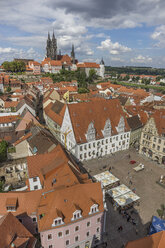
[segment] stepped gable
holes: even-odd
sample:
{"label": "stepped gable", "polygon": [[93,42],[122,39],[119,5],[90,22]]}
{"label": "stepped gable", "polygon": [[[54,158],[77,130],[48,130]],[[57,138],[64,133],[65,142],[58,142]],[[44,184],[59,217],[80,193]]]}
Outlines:
{"label": "stepped gable", "polygon": [[87,133],[88,127],[91,122],[95,123],[94,124],[94,127],[96,131],[96,140],[103,138],[104,138],[103,135],[102,130],[104,129],[105,123],[108,119],[110,119],[112,130],[112,135],[116,135],[117,133],[116,127],[118,126],[121,117],[123,117],[125,122],[125,131],[129,131],[130,129],[127,122],[126,118],[124,117],[124,113],[118,99],[105,100],[100,98],[93,102],[83,102],[75,104],[67,104],[68,108],[74,132],[74,133],[77,143],[85,143],[87,142],[85,134]]}

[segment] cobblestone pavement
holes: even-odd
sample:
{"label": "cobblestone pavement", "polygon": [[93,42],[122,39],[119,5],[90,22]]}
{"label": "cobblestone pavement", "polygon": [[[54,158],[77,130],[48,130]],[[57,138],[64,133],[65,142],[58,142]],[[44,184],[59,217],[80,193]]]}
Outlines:
{"label": "cobblestone pavement", "polygon": [[[126,151],[122,151],[110,156],[98,159],[96,159],[84,162],[83,165],[92,176],[106,170],[111,166],[114,168],[110,172],[120,179],[120,183],[127,185],[131,189],[136,189],[136,193],[140,198],[140,206],[135,206],[135,210],[137,210],[137,214],[134,214],[133,218],[135,218],[139,225],[134,226],[121,216],[118,212],[113,209],[112,205],[107,198],[107,204],[108,208],[106,226],[108,247],[113,248],[121,248],[124,243],[125,245],[128,241],[143,237],[147,234],[147,230],[149,226],[151,219],[153,215],[157,215],[157,209],[160,208],[160,204],[165,203],[165,189],[155,182],[160,178],[161,175],[165,175],[165,166],[159,165],[154,162],[143,156],[138,154],[134,149],[131,149]],[[142,171],[136,172],[132,169],[140,163],[144,163],[145,169]],[[119,233],[117,228],[122,225],[124,230]],[[135,160],[136,164],[132,165],[128,163],[131,160]],[[130,178],[133,183],[131,186],[129,184]],[[138,234],[136,234],[135,227],[137,230]],[[127,156],[130,155],[130,158]]]}

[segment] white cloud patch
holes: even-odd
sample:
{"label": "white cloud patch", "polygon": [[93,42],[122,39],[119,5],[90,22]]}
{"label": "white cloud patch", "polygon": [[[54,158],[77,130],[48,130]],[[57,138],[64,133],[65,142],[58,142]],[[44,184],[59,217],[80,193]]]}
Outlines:
{"label": "white cloud patch", "polygon": [[152,32],[151,38],[156,41],[158,41],[156,44],[156,46],[161,47],[165,47],[165,25],[160,25],[162,26],[157,27],[153,33]]}
{"label": "white cloud patch", "polygon": [[139,56],[136,57],[131,59],[131,62],[134,63],[148,64],[152,62],[152,58],[148,56],[137,55]]}
{"label": "white cloud patch", "polygon": [[124,59],[123,59],[119,57],[111,57],[111,61],[118,62],[124,62]]}
{"label": "white cloud patch", "polygon": [[10,53],[17,52],[17,49],[15,49],[10,47],[4,48],[0,47],[0,54],[7,54],[5,53],[9,54]]}
{"label": "white cloud patch", "polygon": [[9,47],[5,48],[0,47],[0,63],[4,62],[5,60],[10,61],[11,61],[15,58],[25,58],[34,59],[38,59],[40,58],[40,54],[37,52],[32,48],[31,48],[27,50],[21,49],[17,49]]}
{"label": "white cloud patch", "polygon": [[107,39],[101,42],[101,45],[97,47],[98,49],[107,50],[111,53],[110,54],[114,55],[118,55],[119,54],[128,52],[132,51],[132,49],[127,47],[128,46],[124,46],[117,42],[113,43],[110,38],[108,39]]}

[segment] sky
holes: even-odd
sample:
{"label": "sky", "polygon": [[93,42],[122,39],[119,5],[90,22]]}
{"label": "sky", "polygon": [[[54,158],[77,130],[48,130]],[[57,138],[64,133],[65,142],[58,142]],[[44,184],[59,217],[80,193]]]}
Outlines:
{"label": "sky", "polygon": [[149,66],[163,68],[165,67],[165,0],[85,0],[81,1],[73,0],[30,0],[26,1],[16,0],[0,0],[0,64],[6,60],[10,61],[14,58],[29,58],[34,59],[40,62],[45,57],[46,49],[46,43],[48,32],[52,35],[53,29],[57,40],[58,49],[61,49],[62,54],[70,54],[73,43],[75,47],[76,58],[80,61],[91,61],[100,63],[102,56],[106,66]]}

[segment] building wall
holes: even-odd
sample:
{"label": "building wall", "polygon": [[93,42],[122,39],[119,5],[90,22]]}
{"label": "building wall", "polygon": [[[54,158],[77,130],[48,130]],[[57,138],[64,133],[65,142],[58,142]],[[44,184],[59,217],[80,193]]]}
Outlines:
{"label": "building wall", "polygon": [[140,141],[140,144],[139,153],[144,155],[158,162],[158,163],[162,163],[163,162],[162,159],[164,158],[165,160],[165,137],[161,136],[159,136],[155,123],[154,119],[152,118],[151,117],[142,130]]}
{"label": "building wall", "polygon": [[27,178],[27,165],[25,160],[15,160],[14,163],[9,163],[2,165],[4,166],[0,168],[0,177],[4,176],[5,178],[5,182],[11,184],[9,183],[14,183],[18,182]]}
{"label": "building wall", "polygon": [[85,160],[89,160],[95,158],[100,157],[117,152],[118,151],[125,150],[129,148],[130,136],[130,132],[124,132],[126,133],[121,133],[117,135],[108,137],[98,140],[91,141],[83,144],[78,144],[77,146],[77,150],[78,152],[76,157],[80,160],[82,161]]}
{"label": "building wall", "polygon": [[131,131],[130,138],[130,145],[134,145],[135,143],[138,144],[140,143],[141,133],[142,132],[142,128],[139,128],[133,131]]}
{"label": "building wall", "polygon": [[35,110],[30,107],[29,105],[25,104],[17,111],[18,116],[19,114],[20,116],[26,107],[34,116],[36,116]]}
{"label": "building wall", "polygon": [[12,153],[8,153],[8,158],[10,159],[14,159],[23,158],[29,156],[30,156],[28,146],[28,142],[25,140],[23,141],[17,145],[15,146],[16,152]]}
{"label": "building wall", "polygon": [[29,178],[29,181],[30,191],[41,189],[42,189],[41,183],[39,177],[35,177],[33,178]]}
{"label": "building wall", "polygon": [[66,130],[71,131],[67,136],[66,141],[67,149],[78,159],[82,161],[104,156],[108,154],[114,153],[118,151],[123,150],[129,149],[130,136],[130,132],[125,132],[112,136],[103,138],[103,139],[91,141],[86,143],[81,144],[77,144],[76,141],[69,113],[68,108],[66,108],[62,125],[61,130],[62,131],[61,136],[61,141],[64,145],[65,139],[64,141],[64,136],[62,133],[66,131]]}
{"label": "building wall", "polygon": [[[97,214],[84,219],[80,219],[79,221],[74,221],[73,223],[46,231],[40,233],[41,241],[43,248],[49,248],[50,244],[54,248],[58,247],[59,248],[69,247],[67,248],[75,247],[79,246],[81,248],[85,248],[86,241],[87,242],[89,242],[89,247],[93,247],[95,242],[94,241],[94,237],[96,237],[100,240],[101,240],[103,231],[104,221],[104,213],[99,213]],[[52,234],[52,239],[48,241],[48,234]],[[62,232],[62,237],[58,237],[58,232]],[[78,235],[79,239],[76,243],[75,241],[75,237]],[[79,226],[79,230],[75,231],[76,226]],[[69,230],[69,235],[66,235],[66,230]],[[65,245],[67,240],[69,240],[69,245]],[[87,226],[87,224],[89,221],[91,225]],[[87,236],[87,232],[89,232],[89,236]],[[99,228],[99,230],[97,233],[97,228]]]}

